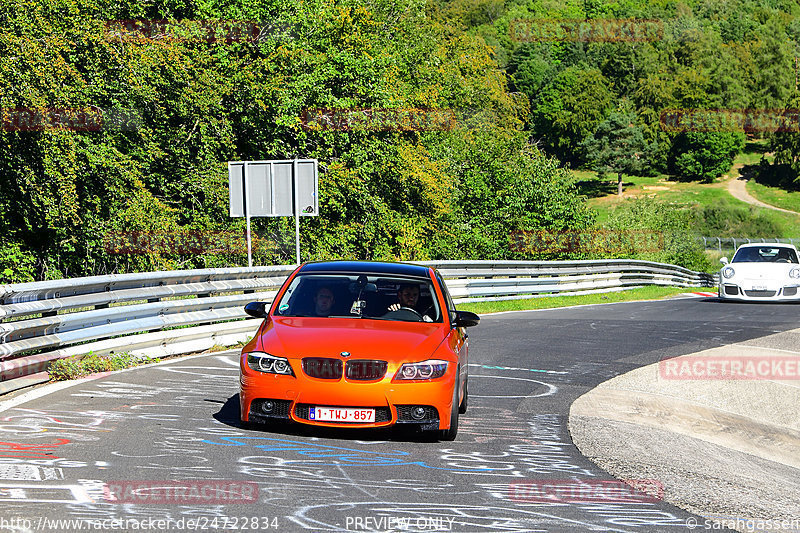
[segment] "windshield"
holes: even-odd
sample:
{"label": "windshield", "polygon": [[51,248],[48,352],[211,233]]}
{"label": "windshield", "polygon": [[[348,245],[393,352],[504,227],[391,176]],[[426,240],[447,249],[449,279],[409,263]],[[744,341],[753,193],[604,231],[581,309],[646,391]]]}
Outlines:
{"label": "windshield", "polygon": [[735,255],[732,262],[767,262],[790,263],[798,263],[798,258],[794,249],[786,247],[780,247],[767,246],[763,247],[752,247],[740,248]]}
{"label": "windshield", "polygon": [[275,308],[274,315],[286,317],[330,317],[363,318],[420,322],[442,322],[442,315],[431,281],[417,278],[407,278],[388,275],[351,273],[347,274],[297,274]]}

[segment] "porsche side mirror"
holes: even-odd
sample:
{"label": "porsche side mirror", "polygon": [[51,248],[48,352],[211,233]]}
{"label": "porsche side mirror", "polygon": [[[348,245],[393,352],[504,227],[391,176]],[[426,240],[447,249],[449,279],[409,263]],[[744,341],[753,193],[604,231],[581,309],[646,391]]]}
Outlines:
{"label": "porsche side mirror", "polygon": [[267,302],[259,302],[251,302],[246,305],[244,309],[247,314],[253,317],[258,318],[266,318],[267,314],[266,308]]}
{"label": "porsche side mirror", "polygon": [[477,314],[467,311],[458,311],[457,309],[454,324],[457,327],[470,327],[475,326],[479,324],[480,318]]}
{"label": "porsche side mirror", "polygon": [[719,260],[723,265],[727,265],[729,262],[728,258],[727,257],[723,257]]}

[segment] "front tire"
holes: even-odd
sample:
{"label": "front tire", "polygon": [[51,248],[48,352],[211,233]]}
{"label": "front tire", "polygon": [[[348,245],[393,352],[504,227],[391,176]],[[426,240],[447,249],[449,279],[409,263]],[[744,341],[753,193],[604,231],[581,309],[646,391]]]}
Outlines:
{"label": "front tire", "polygon": [[450,427],[444,430],[440,430],[440,439],[446,441],[454,441],[456,438],[458,430],[458,422],[460,409],[458,399],[460,384],[458,376],[454,387],[452,405],[451,410]]}
{"label": "front tire", "polygon": [[459,413],[464,415],[467,411],[468,403],[468,379],[469,378],[465,379],[464,390],[464,395],[463,399],[459,408]]}

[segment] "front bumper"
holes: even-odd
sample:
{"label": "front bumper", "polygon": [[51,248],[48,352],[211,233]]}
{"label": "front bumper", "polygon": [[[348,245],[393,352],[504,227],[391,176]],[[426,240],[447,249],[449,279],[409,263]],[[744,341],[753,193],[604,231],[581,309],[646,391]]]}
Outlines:
{"label": "front bumper", "polygon": [[[416,424],[422,429],[449,429],[454,385],[456,380],[456,365],[451,363],[443,377],[429,381],[392,381],[398,367],[391,365],[382,380],[371,382],[350,381],[345,378],[334,380],[317,379],[306,376],[298,366],[293,365],[296,377],[261,373],[250,369],[243,357],[240,366],[240,417],[243,422],[267,422],[287,421],[323,427],[376,428],[391,426],[397,424]],[[319,421],[309,419],[308,410],[312,406],[352,408],[374,408],[376,412],[375,422],[368,423]],[[411,415],[415,407],[424,407],[425,415],[420,419]],[[272,402],[267,410],[263,409],[265,402]]]}
{"label": "front bumper", "polygon": [[771,285],[761,289],[753,289],[751,284],[739,284],[735,282],[726,281],[719,284],[718,295],[720,299],[725,299],[745,301],[796,301],[800,300],[800,285],[794,284],[789,284],[782,286]]}

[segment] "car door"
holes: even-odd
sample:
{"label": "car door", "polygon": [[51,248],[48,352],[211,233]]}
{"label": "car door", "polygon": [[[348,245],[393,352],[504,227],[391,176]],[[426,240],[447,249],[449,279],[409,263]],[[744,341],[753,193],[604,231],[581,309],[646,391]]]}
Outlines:
{"label": "car door", "polygon": [[[460,327],[452,327],[450,333],[452,346],[454,350],[458,355],[460,368],[460,382],[462,386],[466,383],[468,372],[468,336],[466,328]],[[453,324],[456,314],[456,308],[448,289],[440,273],[435,271],[436,278],[445,300],[446,311],[451,324]]]}

